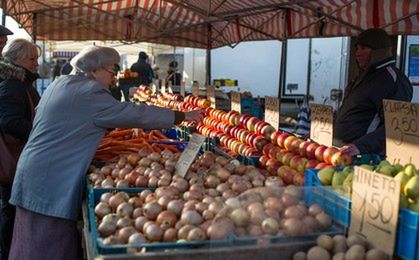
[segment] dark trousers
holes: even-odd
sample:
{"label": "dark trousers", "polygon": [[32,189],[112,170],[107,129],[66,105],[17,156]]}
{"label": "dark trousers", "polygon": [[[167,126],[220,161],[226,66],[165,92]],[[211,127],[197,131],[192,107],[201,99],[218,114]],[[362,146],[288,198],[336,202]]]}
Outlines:
{"label": "dark trousers", "polygon": [[0,189],[1,206],[0,209],[0,260],[7,260],[8,258],[10,248],[12,240],[14,222],[15,216],[15,212],[16,208],[8,202],[10,198],[12,186],[1,186]]}

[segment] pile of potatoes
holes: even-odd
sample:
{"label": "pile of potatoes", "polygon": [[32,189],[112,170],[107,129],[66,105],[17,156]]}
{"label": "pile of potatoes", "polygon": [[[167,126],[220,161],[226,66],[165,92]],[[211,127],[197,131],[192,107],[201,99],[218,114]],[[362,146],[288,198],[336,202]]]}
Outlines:
{"label": "pile of potatoes", "polygon": [[357,235],[351,235],[347,238],[342,235],[335,235],[333,238],[327,235],[320,235],[317,239],[317,245],[309,249],[307,253],[301,251],[296,253],[293,258],[295,260],[331,260],[360,260],[364,259],[369,260],[385,260],[389,259],[388,255],[381,250],[376,248],[372,248],[371,244],[362,237]]}

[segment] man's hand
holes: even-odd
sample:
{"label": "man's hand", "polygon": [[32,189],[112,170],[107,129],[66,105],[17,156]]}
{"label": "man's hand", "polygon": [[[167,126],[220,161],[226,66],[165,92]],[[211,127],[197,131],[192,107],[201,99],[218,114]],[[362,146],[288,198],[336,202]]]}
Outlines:
{"label": "man's hand", "polygon": [[347,144],[340,148],[340,151],[344,153],[346,153],[352,156],[360,154],[360,152],[356,145],[352,144]]}
{"label": "man's hand", "polygon": [[200,110],[195,110],[187,112],[185,112],[185,121],[198,121],[196,122],[202,121],[203,117],[204,119],[205,109],[198,109]]}

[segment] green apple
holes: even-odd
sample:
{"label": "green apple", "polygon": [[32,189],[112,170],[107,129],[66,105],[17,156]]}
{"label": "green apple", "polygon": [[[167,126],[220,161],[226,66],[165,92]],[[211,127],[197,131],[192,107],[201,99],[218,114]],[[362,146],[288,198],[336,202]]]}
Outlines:
{"label": "green apple", "polygon": [[328,167],[321,169],[317,174],[317,175],[319,179],[323,185],[327,186],[331,185],[332,179],[335,171],[333,167]]}
{"label": "green apple", "polygon": [[346,178],[347,176],[348,175],[343,172],[335,172],[332,179],[331,185],[332,187],[341,186]]}

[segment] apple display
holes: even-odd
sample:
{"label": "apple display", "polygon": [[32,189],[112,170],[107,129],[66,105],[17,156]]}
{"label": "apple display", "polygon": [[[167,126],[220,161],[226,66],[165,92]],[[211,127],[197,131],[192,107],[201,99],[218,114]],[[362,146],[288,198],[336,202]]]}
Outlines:
{"label": "apple display", "polygon": [[319,145],[316,149],[314,155],[315,155],[315,159],[321,162],[323,162],[324,161],[323,156],[324,152],[327,148],[327,146],[323,145]]}
{"label": "apple display", "polygon": [[284,141],[284,148],[291,152],[292,152],[293,146],[292,147],[292,142],[298,138],[296,137],[291,135],[287,137]]}
{"label": "apple display", "polygon": [[342,151],[338,151],[332,155],[331,160],[331,164],[334,166],[346,166],[351,165],[352,161],[352,155],[351,157],[348,153],[340,152]]}
{"label": "apple display", "polygon": [[285,133],[281,133],[278,137],[277,142],[276,140],[277,145],[281,148],[285,148],[284,144],[285,140],[289,137],[289,135]]}
{"label": "apple display", "polygon": [[331,164],[331,159],[333,155],[334,154],[339,151],[337,148],[333,147],[327,147],[323,153],[323,161],[329,164]]}

